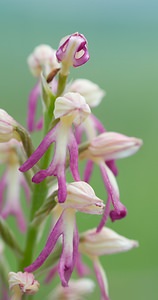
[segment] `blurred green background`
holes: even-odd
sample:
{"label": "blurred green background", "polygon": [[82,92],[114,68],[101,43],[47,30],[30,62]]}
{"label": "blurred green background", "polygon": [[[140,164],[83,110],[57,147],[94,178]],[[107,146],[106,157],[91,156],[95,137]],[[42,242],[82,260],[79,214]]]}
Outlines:
{"label": "blurred green background", "polygon": [[[108,130],[120,132],[130,136],[134,136],[142,138],[144,142],[142,149],[133,157],[118,161],[119,173],[118,179],[122,202],[128,207],[128,215],[124,220],[113,223],[108,222],[108,226],[125,236],[139,241],[140,247],[127,253],[112,255],[101,259],[106,270],[109,282],[111,300],[158,299],[157,279],[158,275],[158,239],[157,228],[158,204],[157,162],[156,155],[158,151],[158,97],[158,2],[153,0],[148,1],[138,0],[92,0],[68,1],[38,0],[0,0],[0,35],[1,39],[0,48],[0,106],[25,126],[26,122],[27,96],[35,81],[30,74],[25,60],[35,46],[41,43],[48,43],[54,48],[58,48],[58,43],[63,36],[78,31],[84,34],[88,40],[91,59],[85,66],[71,71],[71,78],[87,78],[99,84],[107,93],[106,97],[98,108],[94,112],[101,120]],[[99,172],[96,168],[96,173],[91,182],[98,196],[105,199],[105,191],[99,176]],[[80,215],[84,225],[80,225],[81,229],[90,228],[98,223],[98,219],[85,215]],[[96,287],[96,291],[91,299],[99,299],[99,291]],[[36,299],[43,299],[42,291]]]}

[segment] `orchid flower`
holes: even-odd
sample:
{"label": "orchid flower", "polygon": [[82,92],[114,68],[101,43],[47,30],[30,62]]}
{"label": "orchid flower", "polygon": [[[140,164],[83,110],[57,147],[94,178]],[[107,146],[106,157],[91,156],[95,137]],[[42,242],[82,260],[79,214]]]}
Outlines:
{"label": "orchid flower", "polygon": [[20,189],[21,185],[24,189],[26,198],[29,202],[30,196],[30,191],[26,181],[23,174],[18,170],[19,166],[19,163],[17,153],[17,149],[21,149],[21,144],[15,140],[11,140],[11,141],[6,143],[0,144],[0,163],[6,164],[6,169],[0,181],[0,215],[5,219],[10,215],[14,215],[16,218],[19,229],[23,232],[24,232],[26,228],[26,224],[23,212],[20,203]]}
{"label": "orchid flower", "polygon": [[[80,156],[81,159],[88,159],[89,163],[85,169],[84,180],[89,183],[93,165],[95,162],[99,166],[105,186],[107,190],[108,195],[108,199],[106,205],[106,207],[103,218],[100,223],[98,227],[98,231],[102,229],[105,224],[110,213],[110,218],[111,216],[112,221],[125,217],[127,212],[125,206],[120,202],[119,189],[115,177],[113,173],[108,166],[106,162],[113,160],[130,156],[137,152],[142,144],[142,140],[132,137],[128,137],[124,135],[113,132],[106,132],[99,135],[92,140],[87,150],[83,151]],[[110,203],[112,202],[114,209],[110,212]]]}
{"label": "orchid flower", "polygon": [[28,272],[32,272],[39,268],[42,265],[53,250],[60,236],[62,236],[63,248],[62,252],[58,266],[58,271],[60,276],[61,282],[64,287],[68,286],[68,282],[74,268],[78,254],[78,243],[79,241],[78,236],[78,232],[76,224],[76,219],[75,215],[77,211],[90,214],[102,214],[104,207],[103,201],[98,198],[95,194],[92,188],[86,183],[81,181],[79,182],[74,182],[70,184],[67,184],[67,197],[65,203],[58,203],[62,210],[61,214],[58,220],[52,230],[49,236],[44,248],[35,261],[29,266],[24,270]]}
{"label": "orchid flower", "polygon": [[[31,91],[29,97],[28,105],[27,126],[29,131],[32,132],[35,130],[40,130],[43,126],[43,118],[40,118],[38,122],[35,121],[35,117],[37,108],[38,99],[41,93],[41,82],[40,78],[41,74],[42,71],[46,78],[49,74],[51,72],[60,68],[60,65],[57,60],[56,55],[56,50],[55,50],[48,45],[43,44],[38,46],[34,50],[29,56],[27,61],[30,70],[33,75],[34,76],[38,78],[38,80],[36,84]],[[55,90],[56,83],[54,79],[51,84],[52,93],[56,91]]]}
{"label": "orchid flower", "polygon": [[130,240],[118,234],[111,229],[108,228],[104,226],[100,232],[96,232],[96,228],[87,231],[80,235],[80,239],[79,248],[80,253],[87,255],[92,261],[93,262],[94,270],[98,283],[100,287],[101,295],[101,300],[109,300],[108,285],[106,275],[100,263],[99,258],[100,256],[105,255],[117,253],[127,251],[138,246],[138,242],[133,240]]}
{"label": "orchid flower", "polygon": [[76,93],[68,93],[61,97],[56,98],[54,114],[55,119],[61,119],[54,128],[48,132],[39,146],[35,151],[21,167],[20,166],[20,171],[25,172],[34,166],[44,154],[50,145],[55,142],[56,143],[54,156],[52,161],[49,166],[46,170],[42,170],[35,174],[31,181],[38,183],[44,180],[48,176],[57,176],[59,189],[58,190],[58,194],[59,202],[64,202],[66,198],[66,190],[65,167],[66,162],[67,148],[68,148],[70,156],[70,167],[74,180],[80,180],[78,169],[78,148],[72,129],[72,124],[78,125],[90,114],[90,110],[84,99],[80,94]]}
{"label": "orchid flower", "polygon": [[38,281],[34,279],[34,275],[30,273],[24,272],[25,273],[20,272],[14,273],[16,272],[10,272],[8,276],[9,278],[9,287],[12,292],[12,295],[11,300],[21,300],[24,294],[33,295],[38,292],[39,288],[39,283]]}
{"label": "orchid flower", "polygon": [[89,59],[89,55],[87,47],[87,41],[83,34],[77,33],[72,34],[69,36],[67,36],[60,41],[59,47],[56,53],[56,58],[57,56],[58,61],[62,63],[61,71],[60,71],[62,75],[66,76],[69,74],[69,70],[70,66],[78,67],[86,63]]}

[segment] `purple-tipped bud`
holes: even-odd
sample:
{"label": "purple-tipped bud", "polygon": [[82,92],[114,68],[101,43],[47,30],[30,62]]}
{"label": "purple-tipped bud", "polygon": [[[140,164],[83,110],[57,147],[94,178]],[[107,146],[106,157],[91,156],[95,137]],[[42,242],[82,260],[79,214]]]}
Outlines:
{"label": "purple-tipped bud", "polygon": [[72,66],[77,67],[82,65],[86,63],[89,59],[89,55],[87,47],[87,41],[84,36],[84,35],[77,33],[75,33],[61,40],[59,47],[56,53],[56,56],[59,62],[62,62],[62,73],[63,75],[67,75],[69,72],[69,67]]}

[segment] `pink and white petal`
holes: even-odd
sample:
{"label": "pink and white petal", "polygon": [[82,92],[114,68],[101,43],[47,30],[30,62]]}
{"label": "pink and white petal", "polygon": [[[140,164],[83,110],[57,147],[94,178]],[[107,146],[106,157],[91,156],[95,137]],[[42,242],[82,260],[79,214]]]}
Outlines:
{"label": "pink and white petal", "polygon": [[81,256],[82,255],[78,252],[77,258],[76,261],[76,270],[79,276],[82,277],[86,276],[86,275],[90,274],[90,270],[83,262]]}

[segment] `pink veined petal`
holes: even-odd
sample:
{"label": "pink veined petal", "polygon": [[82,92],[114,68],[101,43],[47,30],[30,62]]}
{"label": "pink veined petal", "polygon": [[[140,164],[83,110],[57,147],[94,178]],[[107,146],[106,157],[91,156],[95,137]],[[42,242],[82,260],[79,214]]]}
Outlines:
{"label": "pink veined petal", "polygon": [[110,212],[111,197],[109,195],[108,197],[105,208],[102,219],[101,220],[98,226],[96,231],[97,233],[100,232],[105,225],[108,219]]}
{"label": "pink veined petal", "polygon": [[57,173],[58,185],[58,199],[59,203],[61,203],[65,202],[67,194],[66,180],[65,175],[65,165],[61,166],[60,167],[60,171],[59,168]]}
{"label": "pink veined petal", "polygon": [[107,286],[105,274],[103,269],[102,268],[98,259],[94,259],[94,269],[98,283],[100,288],[101,294],[101,300],[109,300],[108,294],[107,291]]}
{"label": "pink veined petal", "polygon": [[50,270],[45,279],[45,283],[50,283],[51,280],[52,282],[52,279],[56,276],[58,269],[58,264],[56,265]]}
{"label": "pink veined petal", "polygon": [[72,132],[71,131],[69,139],[68,146],[70,157],[70,167],[73,177],[75,181],[80,181],[80,178],[78,166],[78,146],[75,138]]}
{"label": "pink veined petal", "polygon": [[49,236],[45,246],[44,248],[39,255],[35,261],[29,266],[25,268],[25,271],[28,272],[33,272],[37,269],[42,265],[53,250],[55,246],[57,241],[61,234],[63,234],[63,217],[64,211],[56,223]]}
{"label": "pink veined petal", "polygon": [[27,121],[27,127],[30,132],[34,131],[35,129],[35,118],[37,107],[38,98],[40,94],[40,83],[39,80],[32,90],[29,96],[28,106]]}
{"label": "pink veined petal", "polygon": [[76,260],[78,254],[78,250],[79,238],[77,228],[75,224],[74,224],[72,240],[69,241],[69,245],[65,244],[67,236],[65,238],[65,233],[63,236],[63,249],[60,260],[59,265],[59,269],[58,269],[61,281],[63,287],[67,287],[68,286],[68,282],[70,278],[72,273],[75,266]]}
{"label": "pink veined petal", "polygon": [[55,141],[56,135],[56,128],[58,124],[53,128],[53,129],[49,131],[40,144],[30,157],[28,159],[19,169],[21,172],[25,172],[32,168],[40,159],[44,154],[51,144]]}
{"label": "pink veined petal", "polygon": [[100,164],[100,168],[104,183],[106,187],[108,195],[111,199],[114,209],[111,213],[110,211],[110,216],[113,222],[114,221],[125,217],[127,213],[127,211],[125,207],[120,201],[119,196],[119,192],[116,180],[113,174],[109,168],[108,168],[104,162],[101,162]]}
{"label": "pink veined petal", "polygon": [[88,160],[86,164],[84,172],[83,179],[85,182],[89,183],[91,175],[92,175],[93,168],[94,166],[94,162],[90,160]]}

